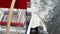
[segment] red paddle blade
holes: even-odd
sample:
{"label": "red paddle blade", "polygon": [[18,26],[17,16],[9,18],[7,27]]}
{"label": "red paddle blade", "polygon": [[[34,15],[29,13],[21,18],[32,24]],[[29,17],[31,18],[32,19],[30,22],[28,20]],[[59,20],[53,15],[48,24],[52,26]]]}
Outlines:
{"label": "red paddle blade", "polygon": [[[27,9],[27,0],[16,0],[16,2],[14,8],[23,9]],[[0,8],[10,8],[12,0],[0,0]]]}

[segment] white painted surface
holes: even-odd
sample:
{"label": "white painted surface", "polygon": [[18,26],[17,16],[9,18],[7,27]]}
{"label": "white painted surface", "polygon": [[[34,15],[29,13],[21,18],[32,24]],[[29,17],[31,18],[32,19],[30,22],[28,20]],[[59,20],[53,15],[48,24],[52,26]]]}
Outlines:
{"label": "white painted surface", "polygon": [[[1,27],[0,25],[0,33],[5,34],[6,34],[6,26]],[[10,27],[10,34],[16,34],[16,27]],[[17,29],[20,34],[25,33],[25,31],[23,27],[18,27],[18,29]]]}
{"label": "white painted surface", "polygon": [[0,22],[3,17],[3,12],[4,11],[0,10]]}

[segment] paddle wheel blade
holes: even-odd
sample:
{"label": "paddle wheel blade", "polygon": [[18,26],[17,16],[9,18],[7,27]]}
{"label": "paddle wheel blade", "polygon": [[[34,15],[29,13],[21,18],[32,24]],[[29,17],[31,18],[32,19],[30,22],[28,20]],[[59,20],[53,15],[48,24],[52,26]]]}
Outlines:
{"label": "paddle wheel blade", "polygon": [[[27,0],[16,0],[16,2],[14,8],[23,9],[27,9]],[[10,8],[12,0],[0,0],[0,8]]]}

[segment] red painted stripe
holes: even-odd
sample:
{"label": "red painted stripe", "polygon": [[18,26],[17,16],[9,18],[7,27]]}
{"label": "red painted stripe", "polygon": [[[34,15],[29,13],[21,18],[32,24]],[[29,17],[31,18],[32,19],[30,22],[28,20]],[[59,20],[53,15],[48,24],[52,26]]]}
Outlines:
{"label": "red painted stripe", "polygon": [[[27,9],[27,0],[16,0],[15,7],[13,8],[23,9]],[[0,0],[0,8],[10,8],[10,7],[12,0]]]}
{"label": "red painted stripe", "polygon": [[[23,24],[20,22],[11,22],[11,26],[19,27],[23,27]],[[1,22],[0,20],[0,25],[5,26],[7,25],[7,22]]]}

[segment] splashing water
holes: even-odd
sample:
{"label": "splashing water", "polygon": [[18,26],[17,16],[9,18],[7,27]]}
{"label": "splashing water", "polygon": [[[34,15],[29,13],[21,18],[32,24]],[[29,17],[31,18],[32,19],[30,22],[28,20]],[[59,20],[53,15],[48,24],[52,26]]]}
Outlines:
{"label": "splashing water", "polygon": [[[45,22],[49,22],[52,18],[54,16],[54,12],[53,9],[55,6],[54,2],[53,2],[50,0],[34,0],[34,3],[32,3],[34,6],[36,10],[32,12],[37,12],[43,21],[44,20]],[[42,22],[44,30],[47,31],[47,27],[46,27],[45,23]]]}
{"label": "splashing water", "polygon": [[[47,31],[47,27],[46,24],[44,22],[50,22],[49,21],[53,18],[51,17],[54,17],[54,11],[53,10],[55,6],[56,6],[58,2],[55,1],[57,0],[32,0],[31,3],[31,9],[33,10],[30,11],[38,13],[42,20],[45,21],[42,22],[44,31]],[[32,9],[32,8],[33,8],[34,9]],[[29,26],[29,28],[30,28],[30,27]]]}

